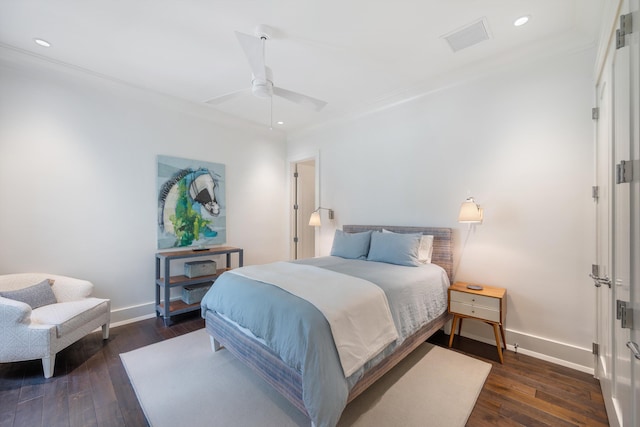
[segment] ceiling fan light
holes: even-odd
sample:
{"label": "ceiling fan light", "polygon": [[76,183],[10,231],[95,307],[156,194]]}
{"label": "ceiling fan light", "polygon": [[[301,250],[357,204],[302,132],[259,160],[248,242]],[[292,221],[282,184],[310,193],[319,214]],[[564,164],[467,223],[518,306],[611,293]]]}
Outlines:
{"label": "ceiling fan light", "polygon": [[40,46],[45,47],[51,47],[51,44],[47,41],[43,39],[37,38],[36,39],[35,37],[34,42]]}

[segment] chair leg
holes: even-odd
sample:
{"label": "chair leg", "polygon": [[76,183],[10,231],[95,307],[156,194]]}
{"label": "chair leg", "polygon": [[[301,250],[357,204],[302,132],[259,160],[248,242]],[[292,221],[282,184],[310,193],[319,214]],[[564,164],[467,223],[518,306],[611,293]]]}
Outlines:
{"label": "chair leg", "polygon": [[42,358],[42,364],[45,378],[50,378],[52,377],[54,372],[55,360],[56,355],[55,353],[48,356],[49,357]]}
{"label": "chair leg", "polygon": [[109,323],[105,323],[107,324],[102,325],[102,332],[103,340],[107,340],[109,337]]}

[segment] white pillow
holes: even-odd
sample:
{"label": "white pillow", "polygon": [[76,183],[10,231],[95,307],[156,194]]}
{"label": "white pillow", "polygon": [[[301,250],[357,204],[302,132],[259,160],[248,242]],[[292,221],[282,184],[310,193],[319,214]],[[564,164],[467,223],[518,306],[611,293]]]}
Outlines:
{"label": "white pillow", "polygon": [[[420,242],[418,258],[419,262],[423,264],[431,263],[431,260],[433,252],[433,245],[434,235],[421,235]],[[392,233],[394,232],[384,229],[381,231],[384,233]]]}
{"label": "white pillow", "polygon": [[432,253],[433,255],[433,247],[434,235],[422,235],[419,250],[419,261],[424,264],[431,263]]}

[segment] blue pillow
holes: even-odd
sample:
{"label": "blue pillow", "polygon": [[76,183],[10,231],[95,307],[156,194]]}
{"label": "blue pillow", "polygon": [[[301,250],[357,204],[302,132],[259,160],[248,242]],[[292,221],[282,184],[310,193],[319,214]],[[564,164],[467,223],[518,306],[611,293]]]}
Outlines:
{"label": "blue pillow", "polygon": [[366,259],[369,251],[369,248],[372,231],[368,231],[359,233],[346,233],[341,230],[336,230],[330,255],[352,259]]}
{"label": "blue pillow", "polygon": [[419,250],[421,238],[421,234],[411,234],[385,233],[377,232],[372,234],[371,238],[370,249],[368,255],[367,260],[407,266],[418,266],[422,265],[419,259]]}

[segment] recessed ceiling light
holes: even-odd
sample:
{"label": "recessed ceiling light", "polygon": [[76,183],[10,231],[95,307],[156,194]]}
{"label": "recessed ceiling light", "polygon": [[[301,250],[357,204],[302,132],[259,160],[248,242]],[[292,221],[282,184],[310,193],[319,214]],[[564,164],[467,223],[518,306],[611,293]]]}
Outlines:
{"label": "recessed ceiling light", "polygon": [[35,38],[34,41],[37,44],[43,47],[50,47],[51,45],[50,43],[45,40],[37,38]]}
{"label": "recessed ceiling light", "polygon": [[278,121],[277,123],[278,125],[282,125],[285,123],[282,121]]}
{"label": "recessed ceiling light", "polygon": [[527,23],[529,21],[530,17],[528,16],[522,16],[514,21],[514,26],[518,27],[523,25]]}

